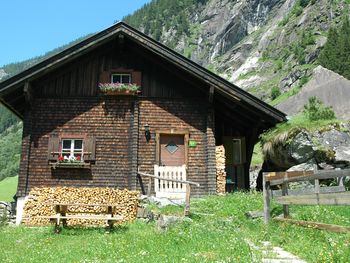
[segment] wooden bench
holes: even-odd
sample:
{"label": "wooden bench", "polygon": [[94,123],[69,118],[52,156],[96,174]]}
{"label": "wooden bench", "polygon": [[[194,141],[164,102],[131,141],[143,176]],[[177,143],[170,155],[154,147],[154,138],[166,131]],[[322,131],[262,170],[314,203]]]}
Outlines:
{"label": "wooden bench", "polygon": [[[120,205],[110,204],[81,204],[73,203],[69,204],[65,203],[60,203],[58,204],[52,204],[55,208],[56,215],[46,216],[38,216],[38,218],[49,219],[51,223],[55,223],[55,233],[60,233],[60,225],[66,226],[68,218],[69,219],[96,220],[106,220],[107,229],[111,231],[115,222],[121,221],[125,218],[123,216],[114,214],[112,209],[120,207]],[[98,211],[84,211],[78,208],[82,208],[85,207],[102,207],[106,210]],[[68,210],[69,206],[70,208],[74,207],[79,209],[73,210]]]}

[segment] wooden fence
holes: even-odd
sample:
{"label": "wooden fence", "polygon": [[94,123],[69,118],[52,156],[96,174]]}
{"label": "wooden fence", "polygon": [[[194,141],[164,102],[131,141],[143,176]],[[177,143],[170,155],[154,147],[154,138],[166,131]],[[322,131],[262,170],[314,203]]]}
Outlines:
{"label": "wooden fence", "polygon": [[185,197],[185,204],[184,215],[187,216],[189,215],[190,207],[190,197],[191,185],[199,187],[201,185],[200,184],[193,182],[179,179],[175,178],[163,177],[159,176],[159,173],[156,173],[156,175],[153,175],[145,173],[138,171],[138,174],[141,176],[147,177],[149,178],[147,191],[147,195],[150,196],[151,194],[152,180],[155,179],[155,189],[157,186],[158,188],[161,181],[163,185],[165,182],[169,182],[173,184],[175,183],[178,184],[185,185],[186,192]]}
{"label": "wooden fence", "polygon": [[186,194],[186,184],[179,182],[180,181],[186,181],[186,165],[178,166],[162,166],[154,165],[154,175],[162,178],[175,179],[171,181],[166,181],[161,179],[155,178],[154,182],[156,197],[179,198],[184,198]]}
{"label": "wooden fence", "polygon": [[[279,204],[283,205],[283,210],[284,218],[289,217],[289,205],[350,205],[350,192],[345,190],[344,181],[346,177],[350,176],[350,169],[344,170],[320,170],[314,169],[314,171],[294,172],[281,172],[263,173],[264,215],[264,220],[267,224],[270,220],[270,201],[273,197]],[[293,190],[289,189],[289,184],[296,182],[304,182],[306,181],[313,181],[314,183],[312,189],[299,189]],[[337,186],[321,186],[319,180],[336,179],[337,182]],[[272,191],[270,187],[281,185],[281,190]]]}

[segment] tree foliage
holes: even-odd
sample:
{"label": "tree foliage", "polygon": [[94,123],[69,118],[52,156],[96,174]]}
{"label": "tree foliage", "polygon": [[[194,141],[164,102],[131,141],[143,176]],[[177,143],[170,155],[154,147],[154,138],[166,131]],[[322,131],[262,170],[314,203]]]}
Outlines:
{"label": "tree foliage", "polygon": [[279,88],[277,86],[273,86],[275,87],[272,87],[270,96],[271,100],[273,100],[277,98],[279,95],[280,97],[281,92]]}
{"label": "tree foliage", "polygon": [[350,79],[350,22],[347,16],[343,21],[342,26],[338,30],[335,28],[330,28],[327,41],[323,49],[320,54],[319,58],[319,62],[322,66],[331,70],[349,79]]}
{"label": "tree foliage", "polygon": [[310,121],[327,120],[331,120],[336,118],[333,110],[331,106],[325,106],[322,101],[318,100],[315,96],[309,98],[308,102],[304,107],[304,113],[308,118]]}
{"label": "tree foliage", "polygon": [[21,144],[22,125],[16,117],[3,106],[0,103],[0,181],[7,177],[14,176],[18,175],[19,164]]}
{"label": "tree foliage", "polygon": [[197,5],[205,4],[208,0],[176,0],[178,1],[170,0],[154,0],[146,4],[143,7],[132,14],[123,18],[123,21],[136,28],[143,31],[146,34],[151,36],[158,41],[159,41],[162,35],[163,28],[167,31],[172,30],[175,32],[175,36],[179,37],[183,35],[188,35],[190,26],[189,18],[191,14],[191,11],[195,9]]}

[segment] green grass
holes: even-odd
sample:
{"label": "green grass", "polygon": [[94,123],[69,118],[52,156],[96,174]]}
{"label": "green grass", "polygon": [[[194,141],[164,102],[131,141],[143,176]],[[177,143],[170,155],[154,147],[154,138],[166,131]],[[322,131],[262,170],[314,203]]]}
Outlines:
{"label": "green grass", "polygon": [[15,194],[17,189],[18,177],[19,176],[14,176],[16,177],[8,177],[0,181],[0,201],[13,201],[13,197]]}
{"label": "green grass", "polygon": [[314,130],[323,131],[328,130],[334,127],[340,130],[345,129],[341,125],[342,121],[335,119],[330,120],[326,120],[310,121],[305,114],[301,113],[296,115],[292,118],[286,122],[277,125],[272,129],[264,133],[261,137],[263,143],[271,141],[278,137],[279,134],[283,134],[284,132],[288,132],[292,134],[303,129],[310,131],[316,131]]}
{"label": "green grass", "polygon": [[[350,234],[338,234],[286,224],[272,223],[266,227],[261,219],[252,220],[245,217],[245,212],[252,210],[262,209],[262,195],[258,193],[237,193],[224,196],[213,196],[203,199],[193,199],[191,204],[192,220],[179,223],[171,228],[166,232],[158,232],[155,227],[155,223],[146,223],[139,221],[121,226],[111,233],[107,235],[102,228],[80,229],[82,228],[65,229],[58,235],[54,234],[51,227],[0,227],[1,240],[0,247],[0,262],[250,262],[254,261],[261,262],[261,252],[250,249],[247,240],[257,244],[261,241],[268,241],[289,251],[310,262],[346,262],[350,257]],[[349,225],[350,212],[349,208],[303,207],[290,207],[292,217],[306,219],[313,219],[336,222],[342,225]],[[160,209],[164,213],[177,214],[183,210],[177,206]],[[274,214],[281,212],[281,207],[274,205]]]}
{"label": "green grass", "polygon": [[298,85],[290,90],[282,94],[270,102],[270,105],[275,106],[285,101],[290,97],[296,94],[300,91],[301,88]]}
{"label": "green grass", "polygon": [[260,142],[258,142],[254,147],[252,158],[251,164],[252,166],[261,165],[263,164],[263,155]]}

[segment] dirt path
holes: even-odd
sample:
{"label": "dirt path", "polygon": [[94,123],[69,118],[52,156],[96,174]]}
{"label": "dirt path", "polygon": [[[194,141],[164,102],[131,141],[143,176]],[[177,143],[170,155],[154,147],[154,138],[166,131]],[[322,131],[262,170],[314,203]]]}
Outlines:
{"label": "dirt path", "polygon": [[248,243],[252,249],[253,250],[259,250],[262,254],[262,262],[265,263],[307,263],[307,262],[290,253],[279,247],[273,246],[270,242],[266,241],[261,242],[259,245],[251,244],[253,243],[249,241]]}

